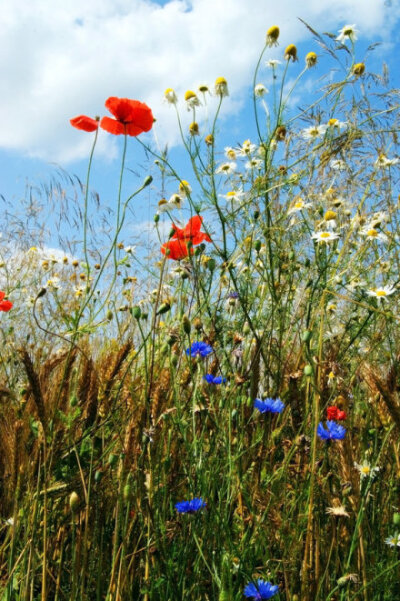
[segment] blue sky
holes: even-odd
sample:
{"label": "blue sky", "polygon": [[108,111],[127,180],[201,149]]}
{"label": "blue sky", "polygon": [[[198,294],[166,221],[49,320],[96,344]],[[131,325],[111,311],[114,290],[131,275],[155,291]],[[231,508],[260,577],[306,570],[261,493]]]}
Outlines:
{"label": "blue sky", "polygon": [[[222,75],[229,81],[230,96],[224,102],[221,125],[221,146],[234,145],[252,136],[254,130],[250,107],[253,68],[264,43],[266,30],[273,24],[281,26],[280,46],[270,50],[265,58],[281,58],[287,43],[297,43],[301,61],[292,66],[294,78],[302,68],[305,54],[311,50],[319,51],[311,35],[297,17],[301,17],[320,32],[329,31],[336,34],[344,24],[355,24],[360,33],[356,52],[363,61],[367,45],[376,41],[382,43],[368,59],[367,69],[381,71],[380,64],[385,60],[396,78],[399,38],[400,3],[396,0],[334,0],[328,3],[317,0],[304,0],[300,6],[292,0],[254,0],[250,3],[242,0],[178,0],[154,2],[146,0],[73,0],[49,4],[48,0],[3,0],[0,28],[3,50],[0,65],[3,92],[0,96],[2,123],[0,130],[0,193],[16,208],[28,181],[37,184],[52,178],[56,164],[84,181],[92,136],[73,129],[68,120],[78,114],[105,115],[104,102],[108,96],[130,97],[146,102],[152,109],[157,121],[156,128],[142,139],[154,142],[154,132],[161,148],[168,144],[182,176],[186,176],[173,107],[162,101],[165,88],[174,87],[181,101],[185,91],[205,83],[212,87],[215,78]],[[92,181],[103,202],[112,206],[115,199],[122,140],[100,132]],[[139,201],[130,217],[132,235],[143,231],[147,222],[151,221],[161,192],[156,185],[145,193],[146,203]],[[154,168],[151,161],[145,161],[135,140],[129,140],[128,167],[141,173],[139,179]],[[307,79],[300,89],[302,106],[312,99],[315,88]],[[258,81],[270,87],[270,71],[263,68]],[[126,180],[127,192],[136,182],[130,171]],[[186,127],[190,118],[181,102],[180,109]],[[166,197],[177,189],[167,186]],[[313,78],[318,81],[318,73],[313,71]]]}

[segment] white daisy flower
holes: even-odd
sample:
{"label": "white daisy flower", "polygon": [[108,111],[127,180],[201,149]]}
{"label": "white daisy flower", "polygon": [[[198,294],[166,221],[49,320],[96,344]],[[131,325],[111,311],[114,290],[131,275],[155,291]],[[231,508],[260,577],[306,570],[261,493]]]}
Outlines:
{"label": "white daisy flower", "polygon": [[261,97],[268,93],[268,89],[262,84],[256,84],[254,88],[254,93],[256,97]]}
{"label": "white daisy flower", "polygon": [[317,241],[317,243],[322,243],[320,242],[327,243],[334,240],[335,240],[339,238],[339,234],[329,231],[322,231],[320,232],[314,232],[312,235],[312,239]]}
{"label": "white daisy flower", "polygon": [[388,159],[384,154],[380,154],[375,162],[375,166],[379,168],[385,168],[393,166],[398,164],[400,160],[400,159],[396,158]]}
{"label": "white daisy flower", "polygon": [[369,219],[369,223],[371,227],[377,228],[381,226],[383,222],[384,223],[388,223],[389,221],[389,216],[386,212],[382,211],[378,211],[372,215]]}
{"label": "white daisy flower", "polygon": [[302,130],[301,134],[304,140],[313,140],[324,136],[327,128],[327,125],[315,125],[310,127],[303,130]]}
{"label": "white daisy flower", "polygon": [[369,296],[375,297],[382,300],[386,297],[396,292],[396,288],[395,288],[391,286],[383,286],[383,287],[367,290],[368,297]]}
{"label": "white daisy flower", "polygon": [[263,164],[263,161],[260,159],[253,158],[246,162],[245,167],[247,169],[261,169],[261,168]]}
{"label": "white daisy flower", "polygon": [[346,162],[341,159],[334,159],[330,161],[330,165],[329,163],[331,169],[339,171],[342,171],[346,169]]}
{"label": "white daisy flower", "polygon": [[353,42],[357,40],[358,39],[357,35],[358,31],[355,24],[351,25],[347,24],[340,30],[339,31],[339,36],[337,36],[336,41],[343,43],[348,39],[349,39]]}
{"label": "white daisy flower", "polygon": [[266,66],[273,69],[280,64],[282,62],[276,59],[271,59],[265,62]]}
{"label": "white daisy flower", "polygon": [[367,226],[360,230],[360,235],[365,237],[368,240],[379,240],[383,242],[387,242],[388,238],[385,234],[379,231],[375,228],[370,225]]}
{"label": "white daisy flower", "polygon": [[244,199],[246,194],[242,191],[236,190],[232,190],[227,193],[227,194],[223,195],[219,195],[222,197],[226,199],[227,201],[241,203]]}
{"label": "white daisy flower", "polygon": [[296,201],[288,211],[288,215],[298,212],[299,212],[305,209],[312,207],[312,203],[306,203],[302,198],[298,198]]}
{"label": "white daisy flower", "polygon": [[399,533],[395,533],[397,534],[392,535],[385,539],[384,543],[392,547],[399,546],[400,548],[400,535]]}
{"label": "white daisy flower", "polygon": [[239,147],[238,152],[238,156],[248,156],[255,152],[257,148],[258,147],[254,144],[248,139],[243,142],[243,144]]}
{"label": "white daisy flower", "polygon": [[218,174],[223,174],[228,175],[233,174],[236,168],[236,163],[232,162],[228,162],[222,164],[217,168],[215,173]]}
{"label": "white daisy flower", "polygon": [[231,160],[235,160],[237,155],[235,149],[231,147],[225,147],[224,151],[227,158]]}
{"label": "white daisy flower", "polygon": [[348,123],[339,121],[337,118],[332,118],[327,122],[327,126],[333,128],[340,130],[346,129],[348,127]]}
{"label": "white daisy flower", "polygon": [[174,208],[180,209],[181,208],[183,203],[183,199],[181,195],[174,193],[170,198],[167,204],[168,204],[167,210]]}
{"label": "white daisy flower", "polygon": [[132,254],[132,256],[135,252],[136,248],[136,246],[126,246],[124,249],[127,254]]}
{"label": "white daisy flower", "polygon": [[378,471],[380,471],[380,468],[375,466],[376,467],[371,467],[370,463],[365,459],[364,460],[362,464],[358,464],[357,462],[354,462],[354,467],[359,471],[361,480],[365,479],[366,478],[373,478]]}

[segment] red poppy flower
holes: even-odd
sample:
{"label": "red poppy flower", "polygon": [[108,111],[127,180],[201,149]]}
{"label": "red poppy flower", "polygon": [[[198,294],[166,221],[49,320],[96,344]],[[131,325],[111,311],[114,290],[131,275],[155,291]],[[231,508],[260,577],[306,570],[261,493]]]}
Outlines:
{"label": "red poppy flower", "polygon": [[188,256],[190,250],[190,254],[193,254],[193,247],[188,248],[188,243],[192,241],[189,239],[179,239],[177,240],[170,240],[162,245],[161,250],[162,254],[166,255],[170,259],[176,260],[180,260]]}
{"label": "red poppy flower", "polygon": [[81,115],[71,119],[70,120],[71,125],[76,128],[83,131],[90,132],[94,131],[98,129],[99,124],[98,120],[92,118],[84,115]]}
{"label": "red poppy flower", "polygon": [[115,135],[126,134],[132,136],[136,136],[143,132],[149,131],[152,127],[154,119],[150,108],[145,104],[139,101],[126,98],[109,97],[105,103],[106,108],[114,115],[115,119],[106,116],[102,118],[100,125],[103,129]]}
{"label": "red poppy flower", "polygon": [[7,312],[12,308],[13,304],[12,302],[7,300],[3,300],[5,296],[5,292],[1,291],[0,292],[0,311],[4,311]]}
{"label": "red poppy flower", "polygon": [[327,420],[335,420],[340,421],[345,420],[347,416],[346,412],[339,409],[339,408],[335,406],[331,406],[327,408]]}
{"label": "red poppy flower", "polygon": [[186,226],[182,229],[173,224],[172,225],[174,232],[172,239],[176,239],[180,240],[187,239],[191,240],[192,244],[195,245],[199,244],[204,241],[212,242],[208,234],[200,231],[203,219],[201,216],[196,215],[190,219]]}

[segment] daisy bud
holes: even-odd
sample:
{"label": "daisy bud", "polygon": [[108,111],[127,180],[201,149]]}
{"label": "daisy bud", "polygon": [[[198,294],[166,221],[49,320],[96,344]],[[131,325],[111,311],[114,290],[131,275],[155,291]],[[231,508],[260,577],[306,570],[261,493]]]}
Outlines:
{"label": "daisy bud", "polygon": [[289,61],[291,58],[293,62],[298,61],[297,53],[297,49],[295,45],[291,44],[286,47],[286,48],[284,56],[285,60]]}
{"label": "daisy bud", "polygon": [[305,60],[307,68],[310,68],[316,65],[317,61],[317,56],[315,52],[310,52],[306,55]]}
{"label": "daisy bud", "polygon": [[364,74],[365,70],[365,64],[363,63],[357,63],[353,66],[352,71],[352,73],[357,76],[360,76]]}
{"label": "daisy bud", "polygon": [[278,44],[278,40],[280,32],[279,27],[275,25],[269,28],[266,35],[266,44],[268,47],[277,46]]}
{"label": "daisy bud", "polygon": [[223,77],[218,77],[215,82],[215,93],[220,96],[222,97],[227,96],[229,95],[227,82],[225,78]]}
{"label": "daisy bud", "polygon": [[206,145],[211,146],[213,144],[214,140],[214,139],[212,134],[209,134],[205,137],[205,141]]}
{"label": "daisy bud", "polygon": [[77,512],[79,508],[80,500],[78,495],[75,491],[73,492],[72,492],[69,498],[69,505],[72,513],[77,513]]}

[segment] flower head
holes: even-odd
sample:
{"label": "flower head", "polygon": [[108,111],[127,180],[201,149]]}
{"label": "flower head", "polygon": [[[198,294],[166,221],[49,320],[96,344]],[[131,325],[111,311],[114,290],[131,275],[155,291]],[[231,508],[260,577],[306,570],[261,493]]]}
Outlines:
{"label": "flower head", "polygon": [[222,97],[227,96],[229,95],[228,88],[227,80],[223,77],[218,77],[215,82],[215,93],[220,96]]}
{"label": "flower head", "polygon": [[13,304],[12,302],[7,300],[3,300],[5,297],[5,292],[1,291],[0,292],[0,311],[8,312],[13,306]]}
{"label": "flower head", "polygon": [[100,127],[112,134],[117,135],[125,134],[123,135],[135,136],[148,131],[152,128],[154,120],[151,109],[144,103],[137,100],[132,100],[127,98],[109,97],[105,103],[106,108],[112,113],[115,119],[113,119],[107,116],[102,118],[100,122]]}
{"label": "flower head", "polygon": [[280,32],[280,30],[278,26],[274,25],[269,28],[266,35],[266,44],[268,47],[277,46],[278,44],[278,40]]}
{"label": "flower head", "polygon": [[262,84],[258,83],[260,84],[256,84],[254,88],[254,93],[256,97],[261,97],[268,93],[268,89]]}
{"label": "flower head", "polygon": [[294,203],[288,211],[288,215],[293,214],[293,213],[302,211],[304,209],[309,208],[313,205],[311,203],[307,203],[301,198],[297,198],[296,202]]}
{"label": "flower head", "polygon": [[171,104],[176,104],[178,100],[175,91],[171,88],[167,88],[164,93],[164,97],[167,102]]}
{"label": "flower head", "polygon": [[254,403],[254,407],[260,411],[260,413],[265,413],[269,412],[274,413],[280,413],[284,410],[285,406],[283,402],[279,398],[275,400],[271,398],[269,398],[262,400],[256,399]]}
{"label": "flower head", "polygon": [[191,346],[187,349],[186,350],[186,354],[189,356],[194,357],[198,356],[203,358],[206,357],[213,352],[213,350],[211,346],[204,342],[199,341],[201,342],[193,342]]}
{"label": "flower head", "polygon": [[345,437],[346,430],[344,427],[337,424],[333,421],[326,421],[327,430],[324,427],[321,421],[317,428],[317,435],[323,440],[341,440]]}
{"label": "flower head", "polygon": [[355,463],[354,461],[354,467],[359,471],[361,480],[365,479],[366,478],[372,478],[376,475],[379,470],[380,472],[380,468],[376,466],[372,468],[370,464],[365,458],[362,464]]}
{"label": "flower head", "polygon": [[172,239],[191,241],[193,245],[197,245],[204,241],[211,242],[211,239],[208,234],[200,231],[203,219],[201,216],[197,215],[188,220],[187,224],[183,229],[178,227],[174,224],[172,224],[172,228],[174,232]]}
{"label": "flower head", "polygon": [[317,54],[314,52],[310,52],[306,55],[305,60],[307,68],[310,68],[316,65],[317,61]]}
{"label": "flower head", "polygon": [[336,41],[342,42],[342,43],[346,41],[346,39],[350,39],[353,42],[358,39],[356,34],[358,33],[358,32],[355,27],[355,23],[351,25],[347,24],[340,30],[339,31],[339,36],[337,36]]}
{"label": "flower head", "polygon": [[191,90],[189,90],[185,92],[185,96],[184,97],[187,105],[187,109],[189,110],[196,107],[200,105],[200,102],[196,94]]}
{"label": "flower head", "polygon": [[94,119],[85,115],[81,115],[74,118],[70,119],[70,124],[77,129],[82,130],[88,132],[92,132],[97,130],[99,126],[99,119]]}
{"label": "flower head", "polygon": [[201,509],[207,505],[202,498],[195,498],[191,500],[179,502],[174,505],[178,513],[186,513],[193,514]]}
{"label": "flower head", "polygon": [[336,406],[331,406],[327,407],[327,420],[335,420],[340,421],[344,420],[348,417],[347,416],[346,412],[341,410]]}
{"label": "flower head", "polygon": [[286,47],[284,55],[285,60],[289,61],[291,58],[293,62],[298,61],[297,53],[297,49],[295,45],[291,44]]}
{"label": "flower head", "polygon": [[192,122],[189,126],[189,132],[192,136],[197,135],[199,135],[199,126],[197,122]]}
{"label": "flower head", "polygon": [[175,240],[170,240],[161,246],[161,253],[169,259],[176,260],[180,260],[187,257],[194,252],[190,239],[173,239]]}
{"label": "flower head", "polygon": [[236,168],[236,163],[232,162],[222,163],[216,170],[215,173],[218,174],[223,174],[228,175],[234,173],[234,172]]}
{"label": "flower head", "polygon": [[251,583],[247,584],[244,590],[244,594],[246,597],[255,599],[258,601],[265,599],[269,599],[273,596],[278,592],[278,585],[273,585],[269,582],[261,579],[258,579],[256,583]]}
{"label": "flower head", "polygon": [[324,136],[326,132],[327,126],[325,125],[315,125],[310,127],[303,130],[302,130],[301,134],[304,139],[309,140],[313,140],[320,137]]}
{"label": "flower head", "polygon": [[219,376],[214,376],[211,374],[207,374],[202,378],[207,381],[208,384],[219,385],[226,382],[226,378]]}
{"label": "flower head", "polygon": [[385,544],[389,545],[389,546],[393,547],[397,546],[400,547],[400,534],[398,533],[394,533],[396,534],[392,535],[385,539]]}
{"label": "flower head", "polygon": [[326,243],[334,240],[339,238],[339,235],[336,233],[328,231],[322,231],[320,232],[314,232],[312,235],[312,239],[316,240],[318,244],[319,243]]}
{"label": "flower head", "polygon": [[363,75],[365,71],[365,64],[363,63],[357,63],[353,65],[352,72],[354,75],[359,76]]}
{"label": "flower head", "polygon": [[383,287],[370,290],[367,291],[367,295],[370,296],[377,297],[375,298],[383,299],[397,291],[396,290],[395,288],[391,286],[383,286]]}

